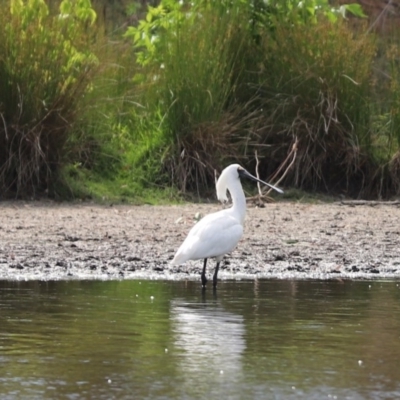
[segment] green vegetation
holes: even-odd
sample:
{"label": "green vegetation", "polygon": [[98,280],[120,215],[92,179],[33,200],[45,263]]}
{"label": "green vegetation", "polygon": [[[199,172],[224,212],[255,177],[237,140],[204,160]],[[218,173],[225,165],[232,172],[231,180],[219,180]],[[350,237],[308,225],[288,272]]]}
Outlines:
{"label": "green vegetation", "polygon": [[1,14],[0,47],[0,114],[2,122],[0,133],[0,182],[1,192],[13,192],[21,196],[40,190],[46,189],[52,184],[54,172],[57,171],[71,133],[71,125],[78,116],[81,99],[89,89],[93,73],[98,64],[96,56],[91,52],[90,43],[92,33],[90,28],[95,19],[95,12],[91,9],[89,0],[82,0],[78,6],[73,1],[65,0],[61,2],[59,16],[50,16],[46,4],[39,0],[33,0],[25,3],[20,0],[11,0],[9,8],[2,7]]}
{"label": "green vegetation", "polygon": [[[111,30],[107,21],[99,22],[89,0],[62,0],[58,9],[49,10],[44,0],[11,0],[1,6],[0,24],[5,27],[0,33],[0,181],[2,196],[28,197],[46,194],[61,198],[91,198],[144,203],[176,201],[181,193],[198,196],[213,192],[215,173],[234,160],[254,171],[258,154],[260,176],[276,181],[282,178],[281,185],[302,190],[345,194],[357,197],[389,197],[400,192],[400,81],[399,66],[400,40],[383,40],[369,32],[360,7],[353,4],[333,10],[327,0],[281,1],[234,0],[178,2],[174,0],[161,0],[157,7],[149,7],[143,19],[123,30]],[[343,15],[357,15],[357,24],[349,24]]]}

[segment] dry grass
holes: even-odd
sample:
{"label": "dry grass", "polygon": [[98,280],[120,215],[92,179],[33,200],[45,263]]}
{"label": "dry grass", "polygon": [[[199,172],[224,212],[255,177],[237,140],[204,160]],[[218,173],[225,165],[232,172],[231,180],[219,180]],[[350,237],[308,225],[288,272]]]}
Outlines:
{"label": "dry grass", "polygon": [[89,40],[89,34],[84,21],[68,19],[64,20],[46,13],[47,7],[44,3],[27,2],[22,8],[16,8],[11,12],[4,4],[1,8],[1,23],[3,27],[0,34],[0,187],[3,195],[8,193],[14,196],[28,196],[50,189],[55,176],[61,165],[65,151],[65,147],[79,113],[80,101],[88,87],[97,62],[95,57],[89,52],[85,37]]}

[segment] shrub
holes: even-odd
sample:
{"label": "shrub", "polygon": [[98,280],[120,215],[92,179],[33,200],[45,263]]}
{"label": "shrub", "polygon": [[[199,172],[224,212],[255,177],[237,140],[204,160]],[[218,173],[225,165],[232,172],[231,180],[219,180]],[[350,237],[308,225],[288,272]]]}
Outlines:
{"label": "shrub", "polygon": [[[275,162],[279,159],[283,160],[296,141],[297,147],[297,159],[287,179],[291,185],[308,189],[331,189],[337,185],[344,189],[357,180],[366,172],[372,151],[373,135],[371,128],[371,89],[370,84],[371,66],[375,52],[375,44],[371,37],[362,36],[357,37],[342,23],[333,24],[321,21],[317,24],[307,26],[282,24],[277,26],[273,38],[266,37],[260,45],[262,57],[258,59],[260,67],[257,71],[258,82],[253,84],[259,98],[258,106],[264,112],[264,123],[258,134],[261,142],[267,144]],[[362,189],[365,182],[357,182],[358,190]]]}
{"label": "shrub", "polygon": [[132,37],[138,50],[138,61],[143,67],[142,84],[146,89],[142,101],[148,114],[161,116],[160,122],[164,135],[163,169],[172,178],[172,182],[183,191],[198,189],[214,181],[214,169],[220,167],[222,160],[237,158],[243,138],[242,133],[251,115],[244,115],[235,102],[235,87],[242,73],[240,59],[241,49],[247,39],[245,32],[249,21],[246,9],[243,2],[234,2],[227,9],[227,2],[197,2],[189,9],[177,2],[162,1],[158,8],[150,8],[146,20],[141,22],[138,27],[128,29],[127,36]]}
{"label": "shrub", "polygon": [[89,27],[94,23],[95,15],[88,0],[63,0],[60,5],[60,13],[52,16],[44,0],[11,0],[9,9],[2,7],[0,38],[0,186],[2,193],[11,193],[22,196],[48,189],[60,167],[71,128],[79,112],[80,101],[89,88],[91,77],[98,63],[96,58],[90,50],[91,36]]}
{"label": "shrub", "polygon": [[[135,28],[129,28],[127,35],[133,38],[138,51],[138,60],[143,66],[146,88],[146,93],[143,102],[150,114],[162,114],[162,127],[167,137],[164,166],[181,190],[192,189],[213,182],[215,170],[228,161],[245,159],[247,165],[257,149],[263,158],[262,167],[264,174],[278,168],[296,143],[297,149],[295,166],[285,180],[287,184],[303,188],[319,189],[334,185],[344,188],[354,185],[355,180],[360,191],[365,183],[359,181],[375,166],[371,160],[372,134],[370,127],[370,67],[375,51],[374,41],[369,37],[356,37],[337,17],[340,10],[332,9],[326,0],[308,0],[300,5],[296,2],[270,2],[224,1],[220,2],[198,1],[191,5],[163,0],[158,8],[150,8],[147,17]],[[347,9],[361,16],[360,6],[350,5]]]}

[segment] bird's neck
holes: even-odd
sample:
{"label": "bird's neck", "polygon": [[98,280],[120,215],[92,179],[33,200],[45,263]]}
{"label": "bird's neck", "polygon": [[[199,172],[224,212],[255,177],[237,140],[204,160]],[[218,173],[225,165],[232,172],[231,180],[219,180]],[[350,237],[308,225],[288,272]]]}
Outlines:
{"label": "bird's neck", "polygon": [[246,199],[240,182],[239,179],[236,183],[235,181],[235,186],[232,191],[230,191],[231,196],[233,205],[232,207],[232,211],[238,216],[242,224],[243,224],[245,218],[246,208]]}

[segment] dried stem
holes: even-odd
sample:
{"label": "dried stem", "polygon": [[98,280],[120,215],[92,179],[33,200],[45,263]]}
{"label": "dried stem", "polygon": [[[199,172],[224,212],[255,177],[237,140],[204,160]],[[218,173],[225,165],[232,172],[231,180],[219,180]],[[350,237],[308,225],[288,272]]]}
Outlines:
{"label": "dried stem", "polygon": [[[278,186],[279,184],[285,177],[292,167],[295,161],[297,156],[298,144],[298,138],[296,137],[291,150],[287,157],[282,163],[278,170],[273,176],[274,179],[282,170],[289,161],[291,159],[289,164],[283,173],[280,177],[277,182],[274,183],[275,186]],[[256,199],[260,201],[267,198],[269,199],[268,194],[274,189],[268,189],[265,194],[262,193],[259,182],[257,184],[259,194],[248,199],[250,200],[256,200]],[[257,151],[255,151],[256,163],[256,175],[258,179],[260,179],[258,171],[259,162],[258,158]]]}
{"label": "dried stem", "polygon": [[[258,157],[257,150],[255,150],[256,166],[256,176],[259,180],[260,179],[259,172],[258,167],[259,169],[259,161]],[[262,192],[260,182],[257,182],[257,186],[260,199],[262,196]]]}

